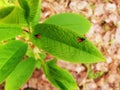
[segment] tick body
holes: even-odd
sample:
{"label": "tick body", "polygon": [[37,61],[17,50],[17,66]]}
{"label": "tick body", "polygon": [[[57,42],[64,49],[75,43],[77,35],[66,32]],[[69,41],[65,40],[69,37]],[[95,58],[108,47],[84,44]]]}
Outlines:
{"label": "tick body", "polygon": [[76,40],[79,42],[81,42],[85,40],[84,38],[80,38],[80,37]]}
{"label": "tick body", "polygon": [[41,38],[41,35],[40,34],[36,34],[35,37],[37,38]]}

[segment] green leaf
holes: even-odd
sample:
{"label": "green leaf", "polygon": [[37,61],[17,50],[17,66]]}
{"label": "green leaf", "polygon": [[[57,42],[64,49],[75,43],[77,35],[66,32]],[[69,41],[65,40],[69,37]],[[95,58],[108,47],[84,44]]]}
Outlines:
{"label": "green leaf", "polygon": [[2,8],[0,10],[0,20],[7,16],[11,13],[14,8],[14,6],[10,6]]}
{"label": "green leaf", "polygon": [[7,77],[14,69],[21,60],[26,52],[27,48],[27,44],[24,43],[20,41],[13,41],[9,42],[9,43],[5,45],[0,48],[0,85]]}
{"label": "green leaf", "polygon": [[6,81],[5,90],[18,90],[21,86],[25,84],[25,83],[31,76],[35,68],[35,66],[36,62],[35,62],[34,58],[29,58],[26,60],[24,60],[20,62],[14,70],[8,77]]}
{"label": "green leaf", "polygon": [[55,56],[61,59],[66,60],[70,62],[83,63],[94,63],[98,62],[105,61],[105,59],[104,57],[94,45],[88,40],[87,39],[80,36],[76,33],[68,29],[59,27],[54,25],[46,24],[39,24],[35,26],[34,31],[31,37],[32,42],[37,46],[42,49],[46,51],[47,52],[48,52],[54,56]]}
{"label": "green leaf", "polygon": [[14,1],[16,0],[0,0],[0,8],[7,7],[12,5],[14,4],[10,2]]}
{"label": "green leaf", "polygon": [[0,49],[3,45],[2,42],[1,44],[0,42]]}
{"label": "green leaf", "polygon": [[18,0],[8,0],[9,3],[14,3]]}
{"label": "green leaf", "polygon": [[51,61],[50,61],[46,63],[46,67],[47,69],[46,70],[48,71],[44,71],[47,73],[45,73],[49,81],[55,86],[62,90],[78,90],[78,88],[76,82],[73,77],[67,70],[63,69],[56,65],[54,60],[53,60]]}
{"label": "green leaf", "polygon": [[96,72],[96,73],[92,70],[88,70],[88,75],[89,79],[95,79],[103,75],[104,74],[101,70],[101,72]]}
{"label": "green leaf", "polygon": [[22,8],[25,10],[26,14],[26,18],[28,22],[32,24],[32,26],[36,25],[38,23],[40,19],[40,13],[41,9],[40,11],[41,7],[41,0],[35,0],[37,1],[31,0],[19,0],[19,2]]}
{"label": "green leaf", "polygon": [[[0,18],[0,23],[7,24],[16,24],[22,26],[26,26],[27,24],[25,19],[24,14],[25,13],[23,9],[17,6],[15,7],[14,8],[6,17],[5,17],[1,19]],[[2,11],[2,13],[1,14],[6,12],[6,10]]]}
{"label": "green leaf", "polygon": [[0,8],[1,8],[6,6],[6,0],[0,0]]}
{"label": "green leaf", "polygon": [[47,19],[44,23],[56,25],[66,28],[67,28],[74,31],[75,32],[76,32],[81,35],[83,35],[87,33],[89,31],[91,24],[84,16],[70,13],[65,13],[61,14],[55,15]]}
{"label": "green leaf", "polygon": [[15,25],[10,25],[4,24],[0,24],[0,33],[1,31],[0,36],[0,41],[3,40],[11,39],[12,38],[16,37],[16,36],[21,34],[22,32],[22,30],[19,26]]}
{"label": "green leaf", "polygon": [[25,11],[25,17],[28,23],[29,23],[28,19],[30,11],[30,8],[29,8],[27,0],[18,0],[18,1],[20,5]]}

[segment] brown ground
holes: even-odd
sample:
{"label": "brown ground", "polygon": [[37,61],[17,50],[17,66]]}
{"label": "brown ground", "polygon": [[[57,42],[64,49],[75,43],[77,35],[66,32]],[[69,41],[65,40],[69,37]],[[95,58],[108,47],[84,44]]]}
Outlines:
{"label": "brown ground", "polygon": [[[120,90],[120,0],[43,0],[42,5],[42,17],[41,21],[45,20],[47,18],[52,15],[59,13],[66,12],[72,12],[82,14],[88,18],[91,21],[92,25],[91,29],[87,35],[85,36],[87,37],[98,47],[106,58],[106,62],[99,63],[91,65],[91,69],[98,72],[101,71],[105,73],[97,79],[89,79],[87,76],[86,67],[82,64],[73,64],[61,61],[58,62],[58,64],[62,67],[67,69],[72,73],[76,80],[79,86],[80,90]],[[50,84],[41,70],[35,70],[35,71],[31,79],[23,86],[21,90],[58,90],[55,88]],[[32,89],[26,89],[24,88],[29,87],[34,88]]]}

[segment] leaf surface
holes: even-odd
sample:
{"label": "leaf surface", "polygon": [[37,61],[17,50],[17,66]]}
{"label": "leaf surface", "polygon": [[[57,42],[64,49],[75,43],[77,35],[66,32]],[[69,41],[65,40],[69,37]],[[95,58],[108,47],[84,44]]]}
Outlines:
{"label": "leaf surface", "polygon": [[6,0],[0,0],[0,8],[1,8],[6,6]]}
{"label": "leaf surface", "polygon": [[18,90],[21,86],[25,84],[25,83],[31,76],[34,70],[36,62],[35,62],[34,58],[29,58],[26,60],[24,60],[19,63],[15,69],[8,77],[6,81],[5,90]]}
{"label": "leaf surface", "polygon": [[73,77],[67,70],[63,69],[56,65],[54,60],[47,62],[47,68],[46,75],[50,82],[55,86],[62,90],[78,90],[78,88],[76,82]]}
{"label": "leaf surface", "polygon": [[10,6],[2,8],[0,10],[0,19],[2,19],[11,13],[14,8],[14,6]]}
{"label": "leaf surface", "polygon": [[21,34],[22,32],[22,30],[19,26],[15,25],[1,24],[0,25],[0,41],[3,40],[11,39],[12,38],[16,37],[16,36]]}
{"label": "leaf surface", "polygon": [[37,1],[31,0],[19,0],[19,2],[22,8],[25,10],[26,14],[26,18],[28,22],[32,24],[32,26],[33,26],[39,22],[40,18],[40,13],[41,9],[40,11],[41,7],[41,0],[35,0]]}
{"label": "leaf surface", "polygon": [[21,60],[26,52],[27,48],[27,44],[24,43],[20,41],[12,41],[8,43],[9,44],[3,45],[0,49],[0,85],[7,77],[14,69]]}
{"label": "leaf surface", "polygon": [[[7,16],[1,19],[0,18],[0,23],[7,24],[16,24],[22,26],[26,26],[27,25],[24,14],[25,13],[23,9],[17,6],[7,15]],[[4,13],[7,11],[5,10],[3,11],[1,12]]]}
{"label": "leaf surface", "polygon": [[89,70],[88,68],[88,78],[91,79],[96,79],[103,75],[105,73],[101,71],[97,72],[92,71],[94,70]]}
{"label": "leaf surface", "polygon": [[44,23],[56,25],[66,28],[67,28],[74,31],[75,32],[79,33],[80,35],[84,35],[85,34],[89,31],[91,24],[84,16],[70,13],[65,13],[61,14],[55,15],[47,19]]}
{"label": "leaf surface", "polygon": [[105,59],[104,57],[99,51],[90,41],[83,37],[82,37],[76,33],[68,29],[59,27],[54,25],[46,24],[39,24],[35,26],[34,31],[31,37],[32,42],[40,48],[61,59],[66,60],[70,62],[83,63],[94,63],[98,62],[105,61]]}

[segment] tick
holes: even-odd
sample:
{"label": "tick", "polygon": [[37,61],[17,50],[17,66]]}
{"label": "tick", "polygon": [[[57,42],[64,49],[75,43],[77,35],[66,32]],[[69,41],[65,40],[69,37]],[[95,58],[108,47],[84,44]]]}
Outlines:
{"label": "tick", "polygon": [[36,34],[35,37],[37,38],[41,38],[41,35],[40,34]]}
{"label": "tick", "polygon": [[82,42],[86,39],[83,38],[80,38],[80,36],[77,40],[78,42]]}

